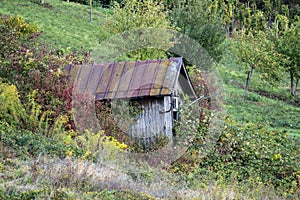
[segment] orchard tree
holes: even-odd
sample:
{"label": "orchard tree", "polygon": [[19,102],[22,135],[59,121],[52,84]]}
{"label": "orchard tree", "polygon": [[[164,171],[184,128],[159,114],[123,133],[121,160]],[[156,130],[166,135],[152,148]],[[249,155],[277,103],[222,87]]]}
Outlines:
{"label": "orchard tree", "polygon": [[192,0],[188,1],[184,0],[179,0],[174,2],[174,7],[170,14],[170,19],[175,26],[180,28],[181,32],[196,40],[202,47],[206,49],[213,58],[217,60],[220,60],[224,51],[221,45],[225,39],[225,23],[222,16],[219,11],[220,11],[218,1],[206,0],[201,1],[197,0]]}
{"label": "orchard tree", "polygon": [[291,96],[295,96],[300,77],[300,17],[298,17],[297,22],[296,20],[293,24],[289,25],[288,18],[287,18],[283,16],[278,16],[278,24],[275,29],[274,32],[273,36],[276,46],[278,52],[285,56],[286,59],[282,63],[283,66],[285,70],[289,73],[290,77],[290,86]]}
{"label": "orchard tree", "polygon": [[237,42],[236,49],[240,63],[245,66],[246,72],[247,70],[247,75],[244,94],[245,99],[249,87],[251,78],[255,69],[261,74],[259,76],[262,81],[267,82],[273,86],[277,85],[280,80],[282,68],[280,64],[284,57],[279,53],[275,50],[275,46],[273,42],[267,38],[266,33],[260,31],[254,34],[250,33],[244,34],[246,33],[241,32],[237,38]]}
{"label": "orchard tree", "polygon": [[[117,34],[134,30],[141,28],[145,28],[145,30],[148,28],[174,29],[173,28],[167,18],[168,14],[162,2],[158,2],[154,0],[147,0],[143,1],[135,0],[124,0],[122,3],[114,2],[112,10],[112,15],[108,17],[106,21],[103,23],[102,30],[105,39]],[[157,59],[166,57],[166,53],[164,50],[154,49],[139,49],[132,52],[127,52],[124,58],[120,59],[127,60],[129,59],[136,60]],[[161,38],[153,38],[153,40],[159,44],[170,43],[163,33]],[[140,40],[141,35],[136,35],[137,38],[126,38],[129,40]],[[118,46],[122,46],[120,43]]]}

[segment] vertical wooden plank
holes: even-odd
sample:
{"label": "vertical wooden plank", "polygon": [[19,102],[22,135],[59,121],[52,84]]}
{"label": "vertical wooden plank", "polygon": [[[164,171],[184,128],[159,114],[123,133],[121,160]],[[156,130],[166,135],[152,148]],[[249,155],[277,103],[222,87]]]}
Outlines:
{"label": "vertical wooden plank", "polygon": [[158,136],[160,136],[164,135],[164,126],[165,120],[164,116],[165,114],[163,113],[164,109],[164,99],[162,98],[157,101],[158,108],[157,106],[158,111],[157,115],[158,114],[159,125],[158,129],[159,128]]}
{"label": "vertical wooden plank", "polygon": [[150,109],[151,115],[151,125],[150,130],[153,137],[156,137],[157,133],[158,122],[159,120],[157,118],[155,111],[156,101],[158,100],[154,99],[151,103],[151,111]]}
{"label": "vertical wooden plank", "polygon": [[[141,130],[140,135],[141,133],[141,139],[142,137],[144,141],[144,145],[146,143],[145,132],[146,131],[145,124],[145,111],[144,111],[140,114],[142,115],[141,118],[142,119],[141,124]],[[145,101],[142,101],[142,106],[143,104],[144,110],[146,108]]]}
{"label": "vertical wooden plank", "polygon": [[160,104],[161,100],[156,100],[155,106],[156,112],[155,110],[156,115],[157,129],[156,127],[157,134],[156,132],[157,136],[156,134],[157,137],[161,134],[162,130],[162,125],[161,125],[163,121],[163,117],[162,116],[164,115],[160,114],[160,110],[161,112],[163,108],[162,108]]}
{"label": "vertical wooden plank", "polygon": [[[166,112],[165,115],[165,124],[166,130],[165,135],[170,138],[172,137],[172,112]],[[169,96],[165,96],[164,99],[164,105],[165,111],[169,111],[171,106],[171,97]]]}
{"label": "vertical wooden plank", "polygon": [[146,143],[148,144],[149,141],[148,141],[151,136],[149,128],[150,124],[149,123],[151,117],[150,114],[149,110],[150,108],[150,100],[145,100],[145,133]]}
{"label": "vertical wooden plank", "polygon": [[[163,136],[166,136],[167,124],[167,113],[164,113],[163,115],[164,121],[164,125],[163,123],[164,129]],[[168,106],[168,100],[165,96],[164,98],[163,105],[163,111],[165,112],[169,109]]]}
{"label": "vertical wooden plank", "polygon": [[135,138],[137,135],[137,126],[138,122],[136,123],[131,125],[130,131],[129,134],[132,138]]}
{"label": "vertical wooden plank", "polygon": [[146,133],[147,135],[146,130],[146,118],[147,120],[146,112],[147,106],[146,102],[148,101],[144,100],[141,102],[143,102],[143,106],[142,117],[143,118],[142,125],[142,133],[143,143],[145,147],[146,145],[147,140],[146,139],[147,136]]}
{"label": "vertical wooden plank", "polygon": [[136,137],[139,138],[141,137],[142,125],[143,118],[142,117],[142,113],[139,113],[138,116],[138,120],[136,126]]}
{"label": "vertical wooden plank", "polygon": [[152,142],[153,140],[153,134],[151,130],[151,127],[156,125],[155,124],[154,122],[153,124],[152,108],[152,104],[153,100],[149,99],[151,100],[148,100],[148,106],[147,113],[148,111],[147,117],[148,115],[147,120],[147,136],[149,139],[148,143],[149,142]]}
{"label": "vertical wooden plank", "polygon": [[172,112],[168,112],[164,113],[164,111],[170,110],[171,102],[171,97],[167,96],[162,98],[140,100],[140,104],[143,108],[142,112],[138,114],[136,123],[131,125],[130,131],[129,135],[135,139],[139,139],[146,148],[149,146],[149,141],[154,142],[154,139],[161,136],[166,136],[170,138],[172,137]]}
{"label": "vertical wooden plank", "polygon": [[161,126],[162,118],[161,120],[159,112],[161,108],[159,105],[159,101],[158,98],[155,102],[155,108],[154,106],[155,112],[155,121],[156,127],[155,129],[156,133],[155,134],[157,138],[160,135],[162,127]]}

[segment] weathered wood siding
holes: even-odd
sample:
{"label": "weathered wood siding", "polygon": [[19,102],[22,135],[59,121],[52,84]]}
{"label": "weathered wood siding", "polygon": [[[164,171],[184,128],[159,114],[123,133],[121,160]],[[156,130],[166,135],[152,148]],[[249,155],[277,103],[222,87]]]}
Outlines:
{"label": "weathered wood siding", "polygon": [[173,118],[172,103],[171,105],[172,101],[171,96],[164,96],[164,110],[168,112],[165,112],[164,115],[164,124],[166,128],[165,135],[166,136],[170,138],[172,137],[173,133]]}
{"label": "weathered wood siding", "polygon": [[135,116],[137,120],[135,124],[132,124],[129,133],[133,137],[143,141],[146,146],[152,142],[153,142],[156,137],[163,136],[172,137],[172,112],[164,112],[170,110],[171,102],[171,97],[166,96],[161,98],[154,98],[139,100],[138,101],[142,108],[141,112]]}

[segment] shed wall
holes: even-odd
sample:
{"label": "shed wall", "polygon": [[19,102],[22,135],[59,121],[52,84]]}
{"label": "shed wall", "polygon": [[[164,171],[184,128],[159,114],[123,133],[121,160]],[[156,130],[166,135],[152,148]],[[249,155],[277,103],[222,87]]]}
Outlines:
{"label": "shed wall", "polygon": [[172,112],[164,112],[170,110],[171,102],[171,97],[166,96],[161,98],[153,98],[149,99],[139,100],[138,101],[142,108],[141,112],[135,116],[137,120],[135,124],[131,124],[130,129],[128,134],[137,139],[142,140],[145,145],[146,146],[152,142],[153,142],[155,138],[162,136],[166,136],[170,138],[172,137]]}
{"label": "shed wall", "polygon": [[172,101],[171,96],[164,96],[164,109],[166,112],[164,114],[164,118],[165,132],[165,136],[172,138],[173,134],[173,116]]}

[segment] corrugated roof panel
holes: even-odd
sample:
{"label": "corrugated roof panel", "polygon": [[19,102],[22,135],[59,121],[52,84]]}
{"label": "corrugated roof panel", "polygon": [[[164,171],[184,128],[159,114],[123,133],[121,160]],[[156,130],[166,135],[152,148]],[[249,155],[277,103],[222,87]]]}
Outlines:
{"label": "corrugated roof panel", "polygon": [[80,71],[81,67],[80,65],[75,65],[77,66],[74,66],[71,68],[70,75],[71,80],[76,80],[79,78],[77,78]]}
{"label": "corrugated roof panel", "polygon": [[139,90],[143,82],[143,77],[147,68],[148,64],[147,66],[148,62],[146,61],[137,61],[135,67],[128,92],[127,97],[138,97],[139,95]]}
{"label": "corrugated roof panel", "polygon": [[98,87],[98,84],[102,76],[102,74],[105,68],[104,69],[103,65],[98,64],[94,64],[92,69],[90,78],[88,82],[87,88],[91,90],[92,91],[96,91]]}
{"label": "corrugated roof panel", "polygon": [[106,99],[111,99],[115,98],[116,94],[118,91],[118,87],[120,83],[121,75],[122,71],[124,67],[124,63],[114,63],[114,68],[112,72],[111,79],[109,82],[107,94],[106,95]]}
{"label": "corrugated roof panel", "polygon": [[170,90],[172,91],[174,88],[176,80],[180,70],[180,66],[178,62],[174,61],[170,61],[168,67],[165,78],[164,79],[163,88],[161,92],[162,95],[166,95],[170,94]]}
{"label": "corrugated roof panel", "polygon": [[141,86],[140,85],[139,96],[149,96],[154,83],[155,78],[157,75],[158,68],[159,62],[155,61],[149,61],[147,67],[146,66],[145,72],[143,78],[143,82]]}
{"label": "corrugated roof panel", "polygon": [[78,77],[79,83],[80,84],[79,87],[81,90],[86,90],[87,88],[89,78],[92,70],[92,66],[90,65],[85,65],[81,66],[80,72]]}
{"label": "corrugated roof panel", "polygon": [[120,98],[128,98],[146,96],[152,96],[169,95],[173,92],[178,75],[179,75],[182,63],[182,58],[172,58],[172,59],[129,62],[119,62],[99,64],[79,66],[75,66],[66,69],[71,70],[70,73],[72,79],[81,80],[79,84],[81,89],[87,89],[95,93],[97,101],[98,100]]}
{"label": "corrugated roof panel", "polygon": [[109,82],[110,82],[114,65],[114,63],[108,63],[103,65],[104,69],[103,74],[102,72],[102,77],[100,77],[100,82],[99,80],[98,87],[96,93],[97,94],[96,98],[102,99],[106,99],[106,94],[108,91]]}
{"label": "corrugated roof panel", "polygon": [[125,62],[124,65],[122,73],[122,76],[120,76],[119,83],[120,81],[118,91],[115,96],[115,98],[125,98],[127,97],[128,89],[130,84],[131,78],[132,80],[133,73],[135,66],[135,62]]}
{"label": "corrugated roof panel", "polygon": [[163,86],[165,76],[166,76],[167,69],[168,67],[168,62],[169,64],[168,60],[163,60],[162,62],[161,60],[156,78],[154,82],[154,87],[151,89],[150,96],[156,96],[161,95],[161,90]]}

